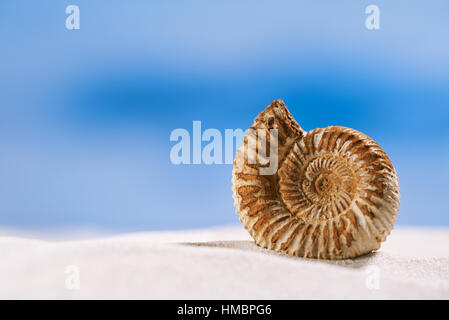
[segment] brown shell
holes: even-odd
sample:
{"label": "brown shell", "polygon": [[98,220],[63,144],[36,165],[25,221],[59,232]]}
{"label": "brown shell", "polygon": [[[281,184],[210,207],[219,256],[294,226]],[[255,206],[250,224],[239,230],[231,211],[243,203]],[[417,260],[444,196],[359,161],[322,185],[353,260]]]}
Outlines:
{"label": "brown shell", "polygon": [[236,154],[233,172],[233,194],[236,209],[245,228],[259,246],[296,256],[325,259],[339,259],[356,257],[380,248],[380,244],[390,234],[396,220],[400,200],[398,179],[395,169],[386,154],[376,142],[364,134],[349,128],[335,126],[320,128],[305,132],[292,117],[282,100],[275,100],[258,115],[250,129],[263,129],[269,138],[269,129],[278,129],[278,171],[271,175],[261,175],[259,169],[266,166],[266,161],[248,161],[248,159],[261,158],[257,153],[257,144],[250,141],[256,137],[249,130],[245,137],[244,142]]}

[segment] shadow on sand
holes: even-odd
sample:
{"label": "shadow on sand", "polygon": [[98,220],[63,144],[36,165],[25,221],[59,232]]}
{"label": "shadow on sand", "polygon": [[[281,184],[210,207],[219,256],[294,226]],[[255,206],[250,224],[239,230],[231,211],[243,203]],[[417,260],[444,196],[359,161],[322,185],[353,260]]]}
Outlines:
{"label": "shadow on sand", "polygon": [[193,242],[181,243],[181,245],[186,245],[196,247],[210,247],[230,249],[235,249],[250,252],[258,252],[270,255],[298,261],[306,261],[312,263],[322,263],[334,265],[354,269],[363,268],[370,264],[381,252],[372,252],[362,256],[353,259],[335,260],[324,260],[305,258],[296,257],[266,249],[258,246],[252,241],[211,241],[209,242]]}

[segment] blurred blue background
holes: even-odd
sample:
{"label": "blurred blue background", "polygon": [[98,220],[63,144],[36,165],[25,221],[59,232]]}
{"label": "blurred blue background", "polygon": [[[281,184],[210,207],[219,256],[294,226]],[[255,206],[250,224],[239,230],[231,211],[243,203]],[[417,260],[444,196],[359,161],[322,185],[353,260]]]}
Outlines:
{"label": "blurred blue background", "polygon": [[[165,1],[4,1],[0,3],[0,226],[14,228],[100,228],[117,231],[197,228],[237,223],[231,192],[231,165],[172,165],[168,154],[175,143],[168,140],[174,128],[192,129],[192,120],[201,120],[203,128],[248,128],[257,114],[274,99],[283,99],[304,130],[333,125],[352,127],[371,136],[384,148],[398,171],[402,198],[398,225],[449,226],[448,196],[449,162],[449,1],[240,1],[181,0]],[[65,27],[65,7],[74,3],[80,7],[81,29],[69,31]],[[374,3],[380,7],[380,30],[366,30],[365,7]]]}

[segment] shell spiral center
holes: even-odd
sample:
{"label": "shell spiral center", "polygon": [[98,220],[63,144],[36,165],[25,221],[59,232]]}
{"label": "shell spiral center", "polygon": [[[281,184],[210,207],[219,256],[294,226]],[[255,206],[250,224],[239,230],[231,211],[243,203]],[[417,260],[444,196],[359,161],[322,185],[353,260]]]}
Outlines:
{"label": "shell spiral center", "polygon": [[291,150],[292,154],[287,158],[280,170],[288,174],[280,174],[280,193],[284,203],[290,211],[292,213],[302,220],[309,221],[322,221],[334,218],[343,213],[349,208],[354,198],[354,193],[357,187],[357,182],[355,178],[354,171],[349,160],[342,156],[329,153],[312,154],[308,157],[301,159],[299,158],[305,154],[298,155],[297,151],[299,147]]}

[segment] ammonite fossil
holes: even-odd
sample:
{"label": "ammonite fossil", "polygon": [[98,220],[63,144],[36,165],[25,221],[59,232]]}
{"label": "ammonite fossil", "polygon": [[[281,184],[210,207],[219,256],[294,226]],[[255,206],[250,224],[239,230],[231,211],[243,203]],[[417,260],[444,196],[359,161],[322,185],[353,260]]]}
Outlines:
{"label": "ammonite fossil", "polygon": [[[282,100],[275,100],[260,113],[246,134],[242,145],[236,153],[232,178],[234,203],[241,222],[259,246],[295,256],[324,259],[340,259],[356,257],[380,248],[380,245],[390,233],[396,220],[400,199],[398,178],[395,169],[386,154],[376,142],[366,135],[353,129],[337,126],[315,129],[305,132],[292,117]],[[273,172],[264,173],[260,171],[270,166],[270,159],[276,161]]]}

